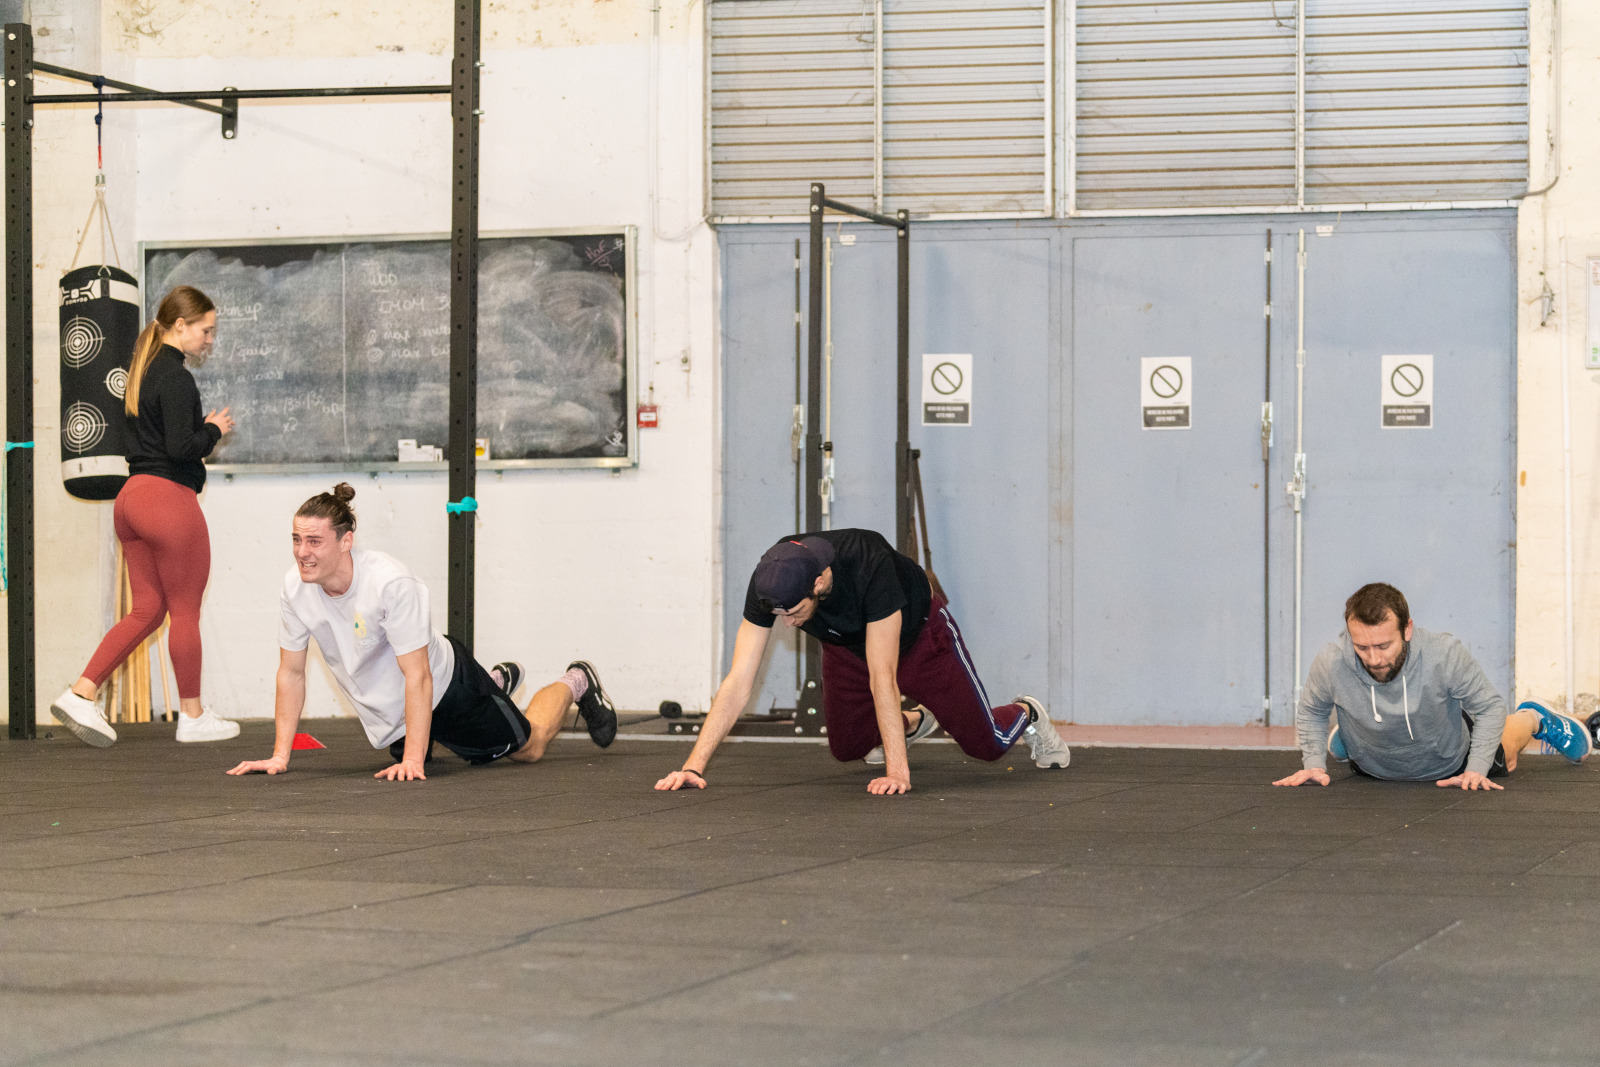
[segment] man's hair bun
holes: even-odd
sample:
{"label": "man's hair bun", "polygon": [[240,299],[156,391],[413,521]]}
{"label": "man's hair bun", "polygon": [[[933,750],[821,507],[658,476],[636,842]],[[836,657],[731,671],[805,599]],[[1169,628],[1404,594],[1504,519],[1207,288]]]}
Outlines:
{"label": "man's hair bun", "polygon": [[332,491],[317,494],[305,501],[296,513],[296,517],[325,519],[333,526],[336,536],[342,537],[356,528],[356,516],[349,504],[356,494],[355,489],[348,483],[342,482],[333,487]]}

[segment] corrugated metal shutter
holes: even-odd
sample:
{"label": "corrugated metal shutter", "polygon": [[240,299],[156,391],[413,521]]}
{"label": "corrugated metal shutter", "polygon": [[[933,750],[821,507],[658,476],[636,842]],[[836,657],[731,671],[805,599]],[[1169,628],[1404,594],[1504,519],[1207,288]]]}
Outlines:
{"label": "corrugated metal shutter", "polygon": [[1307,0],[1306,203],[1317,204],[1480,200],[1510,198],[1524,191],[1528,164],[1528,8],[1525,0],[1317,0]]}
{"label": "corrugated metal shutter", "polygon": [[1076,6],[1076,207],[1085,210],[1285,205],[1295,203],[1295,0],[1173,0],[1080,0]]}
{"label": "corrugated metal shutter", "polygon": [[808,182],[821,179],[832,197],[870,205],[874,184],[874,4],[870,0],[719,0],[710,4],[710,95],[711,211],[716,216],[804,216],[807,212]]}
{"label": "corrugated metal shutter", "polygon": [[1047,104],[1047,9],[1040,0],[884,0],[884,208],[922,213],[1039,213],[1049,211]]}
{"label": "corrugated metal shutter", "polygon": [[883,0],[882,141],[877,138],[879,100],[875,99],[876,15],[874,0],[717,0],[709,4],[711,211],[716,217],[805,217],[808,182],[821,179],[831,197],[871,208],[881,175],[882,210],[906,209],[919,214],[1036,214],[1050,211],[1047,0]]}

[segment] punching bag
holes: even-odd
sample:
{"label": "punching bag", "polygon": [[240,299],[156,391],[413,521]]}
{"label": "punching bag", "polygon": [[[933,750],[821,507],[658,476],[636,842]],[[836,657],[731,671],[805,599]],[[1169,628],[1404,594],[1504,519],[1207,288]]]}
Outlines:
{"label": "punching bag", "polygon": [[87,500],[113,500],[128,477],[126,454],[127,421],[124,408],[127,371],[139,330],[141,313],[137,281],[125,271],[105,265],[89,265],[69,272],[61,280],[60,330],[61,440],[62,472],[66,489],[72,496]]}

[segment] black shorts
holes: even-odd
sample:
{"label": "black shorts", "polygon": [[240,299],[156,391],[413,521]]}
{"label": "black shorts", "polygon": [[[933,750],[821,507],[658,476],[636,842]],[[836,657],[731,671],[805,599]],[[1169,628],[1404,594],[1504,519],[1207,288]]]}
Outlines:
{"label": "black shorts", "polygon": [[531,731],[527,719],[460,642],[447,636],[453,650],[455,662],[450,684],[433,710],[430,742],[437,742],[472,764],[485,764],[508,755],[527,743]]}

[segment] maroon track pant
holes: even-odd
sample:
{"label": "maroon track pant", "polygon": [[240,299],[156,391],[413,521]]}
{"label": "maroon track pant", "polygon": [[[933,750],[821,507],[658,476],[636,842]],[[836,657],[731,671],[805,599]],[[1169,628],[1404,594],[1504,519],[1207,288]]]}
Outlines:
{"label": "maroon track pant", "polygon": [[[897,675],[900,691],[929,710],[942,728],[971,756],[991,762],[1004,756],[1028,725],[1028,709],[1019,702],[992,708],[955,621],[943,600],[934,596],[928,618],[912,647],[900,655]],[[822,661],[823,709],[831,753],[840,761],[859,760],[881,743],[866,661],[841,646],[824,644]]]}
{"label": "maroon track pant", "polygon": [[132,611],[107,632],[83,674],[98,686],[171,614],[169,648],[180,698],[200,697],[201,649],[199,622],[202,598],[209,576],[210,552],[208,528],[194,490],[160,476],[144,474],[131,477],[119,492],[113,508],[114,527],[128,567],[132,594]]}

